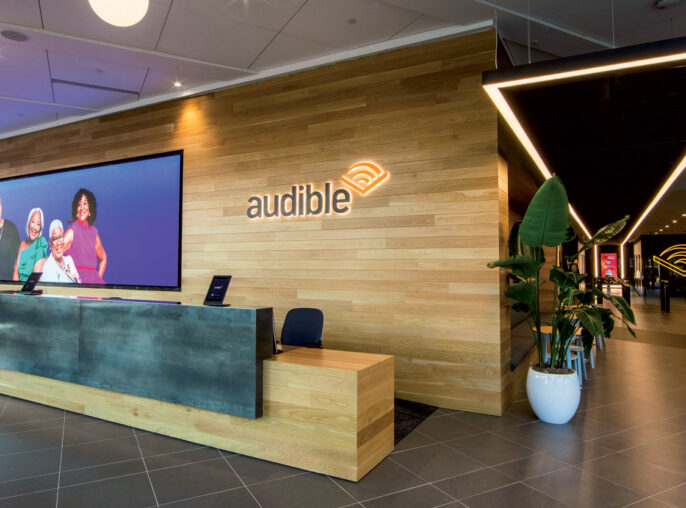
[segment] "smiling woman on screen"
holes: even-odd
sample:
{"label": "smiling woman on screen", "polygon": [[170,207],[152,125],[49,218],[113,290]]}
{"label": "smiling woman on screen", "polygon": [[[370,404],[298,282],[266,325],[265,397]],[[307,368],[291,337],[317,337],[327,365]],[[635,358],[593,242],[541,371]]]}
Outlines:
{"label": "smiling woman on screen", "polygon": [[33,208],[29,213],[26,227],[27,239],[21,242],[14,270],[13,280],[26,281],[31,273],[35,271],[42,271],[42,266],[45,261],[48,244],[42,235],[44,219],[42,210],[39,208]]}
{"label": "smiling woman on screen", "polygon": [[63,225],[60,220],[55,219],[50,223],[49,232],[50,247],[51,252],[44,264],[41,278],[41,282],[76,283],[81,283],[78,272],[71,257],[64,254],[64,238]]}
{"label": "smiling woman on screen", "polygon": [[93,225],[97,216],[97,206],[95,196],[89,190],[79,189],[75,195],[72,204],[72,216],[73,222],[64,234],[64,251],[73,258],[75,266],[81,277],[81,282],[87,284],[105,284],[103,278],[107,263],[107,255],[99,236],[97,228]]}

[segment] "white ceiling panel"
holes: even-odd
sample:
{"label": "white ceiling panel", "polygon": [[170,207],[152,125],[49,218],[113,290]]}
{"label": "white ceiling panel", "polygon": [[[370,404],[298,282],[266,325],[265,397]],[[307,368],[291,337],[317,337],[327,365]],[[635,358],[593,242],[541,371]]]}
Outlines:
{"label": "white ceiling panel", "polygon": [[98,17],[93,11],[86,0],[49,0],[41,2],[41,9],[43,17],[44,28],[50,31],[143,49],[154,49],[165,21],[171,0],[151,0],[147,14],[140,23],[131,27],[121,28],[110,25]]}
{"label": "white ceiling panel", "polygon": [[53,101],[46,51],[42,49],[24,46],[20,43],[10,43],[0,38],[0,95],[46,101]]}
{"label": "white ceiling panel", "polygon": [[138,96],[133,94],[115,92],[96,88],[59,83],[54,83],[53,86],[56,102],[62,104],[90,108],[100,109],[128,103],[138,100]]}
{"label": "white ceiling panel", "polygon": [[55,121],[57,113],[72,114],[69,109],[57,106],[8,100],[0,99],[0,130],[6,130],[7,128],[18,129],[34,125]]}
{"label": "white ceiling panel", "polygon": [[469,0],[455,0],[451,1],[439,0],[383,0],[383,2],[389,4],[409,10],[456,25],[465,26],[492,19],[493,15],[493,9]]}
{"label": "white ceiling panel", "polygon": [[[149,97],[177,92],[183,92],[209,83],[213,83],[233,80],[246,76],[242,73],[229,71],[218,69],[205,68],[202,73],[194,72],[191,67],[185,66],[181,66],[177,69],[172,71],[155,69],[150,69],[146,78],[141,94],[141,98],[145,98]],[[174,81],[178,81],[182,83],[182,87],[178,88],[174,87]]]}
{"label": "white ceiling panel", "polygon": [[[609,4],[611,0],[488,0],[484,2],[480,0],[475,1],[487,5],[493,4],[511,10],[533,17],[542,19],[546,19],[558,12],[565,9],[572,7],[576,4],[582,4],[586,5],[592,9],[599,4]],[[630,1],[628,0],[618,0],[617,4],[621,1]]]}
{"label": "white ceiling panel", "polygon": [[247,1],[241,0],[237,1],[217,0],[174,0],[172,12],[178,9],[188,12],[195,12],[214,19],[228,20],[274,31],[280,31],[290,19],[307,0],[251,0]]}
{"label": "white ceiling panel", "polygon": [[[434,39],[441,30],[493,21],[497,11],[497,29],[519,64],[527,63],[530,43],[533,61],[606,49],[612,41],[612,18],[617,47],[686,35],[686,0],[682,0],[665,9],[655,9],[654,0],[150,0],[150,9],[140,24],[124,29],[108,25],[94,14],[86,0],[0,0],[0,28],[24,32],[30,40],[16,44],[0,37],[0,94],[47,102],[65,102],[89,106],[100,110],[132,101],[134,95],[115,93],[119,90],[139,91],[148,103],[159,94],[161,99],[218,88],[238,79],[258,79],[271,75],[273,70],[290,64],[292,70],[317,57],[334,62],[342,50],[352,50],[364,55],[366,45],[409,37],[415,42]],[[25,118],[0,109],[0,137],[27,124]],[[69,83],[85,83],[99,88],[76,88]],[[180,90],[172,86],[176,79],[184,83]],[[58,114],[63,117],[80,110],[64,111]],[[53,79],[59,96],[53,97]]]}
{"label": "white ceiling panel", "polygon": [[409,25],[395,35],[394,38],[402,37],[416,34],[445,27],[453,25],[452,23],[431,17],[422,15]]}
{"label": "white ceiling panel", "polygon": [[67,81],[138,92],[141,88],[147,71],[147,67],[128,65],[116,62],[110,62],[100,59],[80,56],[52,51],[48,51],[48,56],[52,78]]}
{"label": "white ceiling panel", "polygon": [[252,68],[258,70],[262,70],[322,56],[339,51],[339,49],[315,42],[302,39],[283,32],[278,35],[253,64]]}
{"label": "white ceiling panel", "polygon": [[170,13],[158,46],[158,50],[177,55],[244,68],[247,68],[276,34],[276,31],[251,26],[218,17],[179,6],[175,6]]}
{"label": "white ceiling panel", "polygon": [[38,28],[42,28],[42,25],[38,0],[0,0],[0,21],[20,25]]}
{"label": "white ceiling panel", "polygon": [[418,13],[378,1],[370,0],[309,0],[285,27],[284,32],[301,38],[344,49],[354,48],[390,39],[418,18]]}
{"label": "white ceiling panel", "polygon": [[[525,48],[530,44],[532,49],[541,52],[539,56],[547,55],[547,59],[555,57],[568,56],[581,53],[586,53],[606,49],[606,47],[569,34],[564,33],[543,25],[532,23],[527,31],[527,19],[504,13],[500,13],[497,22],[498,31],[508,40],[514,41]],[[528,63],[528,59],[523,61],[515,57],[515,64],[520,65]],[[539,61],[541,58],[532,58],[532,61]],[[582,51],[577,52],[577,48],[583,48]]]}

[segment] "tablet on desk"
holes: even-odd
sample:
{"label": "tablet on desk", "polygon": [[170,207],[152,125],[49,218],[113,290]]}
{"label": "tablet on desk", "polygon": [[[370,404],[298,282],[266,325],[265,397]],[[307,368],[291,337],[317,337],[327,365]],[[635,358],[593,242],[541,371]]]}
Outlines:
{"label": "tablet on desk", "polygon": [[215,275],[213,278],[208,290],[204,303],[204,305],[215,306],[229,306],[223,303],[226,294],[232,277],[231,275]]}
{"label": "tablet on desk", "polygon": [[41,278],[42,272],[33,272],[29,277],[22,288],[19,292],[19,294],[28,295],[38,295],[42,294],[42,290],[34,290],[35,286]]}

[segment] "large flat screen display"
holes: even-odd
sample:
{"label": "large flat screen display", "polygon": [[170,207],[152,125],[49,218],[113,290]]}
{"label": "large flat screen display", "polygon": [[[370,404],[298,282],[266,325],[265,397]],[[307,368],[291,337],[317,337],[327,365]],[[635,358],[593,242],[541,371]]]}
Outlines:
{"label": "large flat screen display", "polygon": [[32,272],[43,272],[40,283],[93,287],[180,290],[181,193],[182,171],[182,151],[147,156],[0,180],[0,282],[25,281]]}

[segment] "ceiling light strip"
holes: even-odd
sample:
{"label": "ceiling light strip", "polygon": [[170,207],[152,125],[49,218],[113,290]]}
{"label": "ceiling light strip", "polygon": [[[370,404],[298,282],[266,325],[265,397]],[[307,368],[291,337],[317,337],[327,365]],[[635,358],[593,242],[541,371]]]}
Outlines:
{"label": "ceiling light strip", "polygon": [[[551,178],[552,174],[538,152],[507,101],[498,88],[498,85],[484,85],[484,88],[498,110],[532,159],[539,170],[546,180]],[[576,222],[589,239],[592,236],[571,204],[569,206],[570,213]]]}
{"label": "ceiling light strip", "polygon": [[619,70],[634,68],[686,60],[686,52],[679,53],[616,63],[578,69],[516,79],[488,85],[503,88],[546,82],[583,76],[611,72]]}
{"label": "ceiling light strip", "polygon": [[686,155],[684,157],[658,192],[640,217],[621,243],[622,246],[627,242],[642,223],[665,194],[682,173],[686,167]]}

